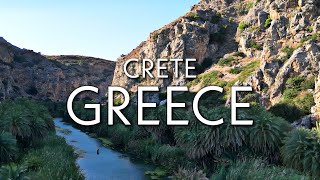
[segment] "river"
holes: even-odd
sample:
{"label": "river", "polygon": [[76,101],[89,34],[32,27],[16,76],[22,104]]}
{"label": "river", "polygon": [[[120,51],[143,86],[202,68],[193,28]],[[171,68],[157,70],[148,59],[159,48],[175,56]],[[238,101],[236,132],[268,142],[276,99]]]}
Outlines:
{"label": "river", "polygon": [[[77,129],[68,124],[63,122],[62,119],[56,118],[54,121],[56,127],[61,130],[57,131],[58,136],[64,137],[67,143],[75,148],[76,152],[81,155],[80,156],[77,161],[78,164],[86,179],[89,180],[123,180],[121,179],[130,180],[138,180],[149,179],[143,174],[147,171],[152,169],[151,166],[145,164],[140,162],[134,161],[124,154],[110,149],[103,146],[100,141]],[[97,149],[99,149],[99,156],[97,153]]]}

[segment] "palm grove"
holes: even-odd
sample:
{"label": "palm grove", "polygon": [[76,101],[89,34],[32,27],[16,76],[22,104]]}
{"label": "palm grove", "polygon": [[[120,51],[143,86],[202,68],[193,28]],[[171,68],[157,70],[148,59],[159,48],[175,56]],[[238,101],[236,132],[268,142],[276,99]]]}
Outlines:
{"label": "palm grove", "polygon": [[[218,93],[208,93],[200,99],[200,112],[206,119],[218,119],[223,117],[225,121],[223,125],[214,127],[205,125],[199,122],[189,107],[177,109],[173,112],[173,118],[178,120],[189,119],[189,126],[166,126],[166,105],[155,108],[147,108],[145,112],[145,119],[160,119],[160,126],[137,126],[137,108],[134,104],[126,108],[123,112],[126,117],[131,117],[130,122],[136,122],[130,126],[123,125],[122,121],[115,115],[114,126],[108,126],[106,121],[94,126],[87,127],[74,124],[78,129],[95,134],[105,146],[120,150],[158,166],[154,171],[146,172],[152,179],[156,179],[171,175],[177,179],[199,179],[203,178],[220,179],[250,179],[258,177],[262,179],[273,177],[280,179],[285,179],[289,177],[295,179],[310,179],[319,177],[320,160],[318,154],[320,147],[320,136],[318,128],[310,129],[293,129],[289,123],[291,119],[274,116],[272,109],[269,113],[258,104],[251,94],[244,94],[243,102],[251,101],[251,108],[239,109],[238,119],[254,119],[254,126],[232,126],[230,122],[230,109],[224,106],[226,96]],[[94,118],[94,112],[83,108],[86,102],[82,101],[74,103],[74,110],[80,119],[90,119]],[[49,110],[58,113],[68,122],[73,123],[65,109],[64,104],[56,104]],[[174,97],[174,101],[190,103],[195,94],[189,92]],[[107,117],[107,107],[102,107],[101,117]],[[216,104],[218,99],[221,104]]]}

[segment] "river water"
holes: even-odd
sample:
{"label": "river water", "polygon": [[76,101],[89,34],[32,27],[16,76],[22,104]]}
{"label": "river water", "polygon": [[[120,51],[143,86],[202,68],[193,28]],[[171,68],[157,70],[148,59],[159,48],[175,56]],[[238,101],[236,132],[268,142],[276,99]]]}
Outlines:
{"label": "river water", "polygon": [[[75,148],[76,152],[81,155],[80,156],[77,161],[78,165],[85,176],[88,180],[138,180],[148,179],[144,174],[146,171],[151,170],[151,166],[138,162],[132,160],[124,154],[107,148],[103,146],[100,141],[77,129],[68,124],[63,122],[62,119],[56,118],[54,121],[55,125],[59,130],[57,131],[57,135],[64,137],[67,143]],[[97,153],[97,149],[99,149],[99,156]]]}

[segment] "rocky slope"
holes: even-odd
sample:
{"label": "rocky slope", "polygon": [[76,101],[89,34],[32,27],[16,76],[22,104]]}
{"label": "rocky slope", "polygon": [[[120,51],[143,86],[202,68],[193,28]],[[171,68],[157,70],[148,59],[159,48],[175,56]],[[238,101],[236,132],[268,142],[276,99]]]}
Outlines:
{"label": "rocky slope", "polygon": [[115,64],[114,62],[96,58],[77,56],[55,56],[47,57],[29,50],[19,48],[12,45],[2,38],[0,37],[0,100],[19,97],[30,97],[41,100],[66,101],[71,92],[77,88],[84,85],[91,85],[99,87],[99,96],[91,94],[81,94],[78,98],[85,98],[88,96],[99,99],[103,98],[108,86],[110,85],[112,81]]}
{"label": "rocky slope", "polygon": [[[320,42],[320,1],[315,0],[203,0],[198,4],[193,6],[188,13],[162,28],[151,33],[147,40],[141,43],[138,47],[128,54],[120,57],[117,63],[113,81],[113,85],[122,86],[134,92],[137,86],[145,84],[158,86],[164,89],[166,86],[188,84],[191,89],[195,91],[205,85],[225,85],[229,87],[233,85],[252,85],[257,99],[264,107],[269,108],[281,103],[304,105],[310,103],[313,107],[303,107],[306,114],[311,113],[315,115],[320,115],[320,80],[319,76]],[[124,76],[122,69],[124,62],[131,58],[141,59],[145,58],[155,60],[159,58],[196,58],[199,64],[197,68],[199,74],[205,69],[207,70],[195,80],[190,82],[183,78],[183,73],[178,80],[171,76],[166,80],[158,79],[134,80]],[[129,70],[133,73],[139,73],[141,67],[133,64]],[[167,63],[170,75],[174,64]]]}

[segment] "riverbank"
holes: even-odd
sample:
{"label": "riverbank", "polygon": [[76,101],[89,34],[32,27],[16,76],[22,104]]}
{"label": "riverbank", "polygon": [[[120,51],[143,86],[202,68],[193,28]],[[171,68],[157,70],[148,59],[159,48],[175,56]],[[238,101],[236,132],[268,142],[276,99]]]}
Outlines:
{"label": "riverbank", "polygon": [[75,128],[70,124],[65,123],[60,119],[54,119],[55,126],[59,129],[57,131],[57,135],[63,137],[69,145],[73,146],[76,152],[79,156],[77,162],[86,179],[92,180],[93,179],[147,179],[144,173],[153,169],[152,165],[147,165],[140,161],[135,161],[124,154],[119,152],[103,146],[103,143],[99,140]]}
{"label": "riverbank", "polygon": [[37,102],[25,99],[9,100],[1,102],[0,107],[0,179],[3,180],[28,179],[37,180],[41,180],[45,179],[50,180],[54,180],[58,179],[63,180],[83,180],[84,177],[76,164],[76,160],[77,158],[72,147],[68,145],[64,139],[56,135],[52,117],[46,107]]}

